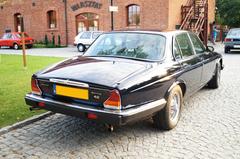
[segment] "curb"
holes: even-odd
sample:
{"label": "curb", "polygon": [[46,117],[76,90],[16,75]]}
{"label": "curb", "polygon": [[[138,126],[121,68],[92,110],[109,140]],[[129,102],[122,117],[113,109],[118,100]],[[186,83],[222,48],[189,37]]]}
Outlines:
{"label": "curb", "polygon": [[50,112],[46,112],[46,113],[38,115],[32,117],[22,121],[14,124],[10,126],[4,127],[0,129],[0,136],[16,129],[18,129],[30,124],[34,123],[35,122],[48,117],[56,113]]}

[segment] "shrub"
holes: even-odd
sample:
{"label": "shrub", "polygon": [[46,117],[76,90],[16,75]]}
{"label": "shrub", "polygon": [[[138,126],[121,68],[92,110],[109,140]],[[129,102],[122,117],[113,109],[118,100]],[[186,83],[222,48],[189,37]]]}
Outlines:
{"label": "shrub", "polygon": [[45,45],[48,45],[49,42],[48,37],[46,34],[45,37],[44,41]]}
{"label": "shrub", "polygon": [[52,38],[52,45],[55,46],[55,35],[53,35]]}
{"label": "shrub", "polygon": [[58,46],[61,46],[61,38],[59,34],[58,37]]}

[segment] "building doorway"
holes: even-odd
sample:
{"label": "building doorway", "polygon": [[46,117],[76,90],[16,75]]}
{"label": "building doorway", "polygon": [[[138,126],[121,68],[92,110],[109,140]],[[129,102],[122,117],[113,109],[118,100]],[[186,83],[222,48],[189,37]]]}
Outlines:
{"label": "building doorway", "polygon": [[24,24],[21,25],[21,20],[23,24],[23,19],[21,18],[23,18],[21,14],[20,13],[16,13],[15,15],[14,13],[14,18],[15,30],[16,32],[20,32],[23,31]]}
{"label": "building doorway", "polygon": [[95,31],[99,30],[99,15],[92,13],[83,13],[76,16],[77,33],[84,31]]}

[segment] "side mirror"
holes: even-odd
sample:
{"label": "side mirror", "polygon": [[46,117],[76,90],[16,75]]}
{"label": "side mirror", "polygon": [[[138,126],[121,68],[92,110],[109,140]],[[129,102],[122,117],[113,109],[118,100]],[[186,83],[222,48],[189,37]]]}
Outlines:
{"label": "side mirror", "polygon": [[214,52],[214,47],[212,46],[207,46],[207,51]]}

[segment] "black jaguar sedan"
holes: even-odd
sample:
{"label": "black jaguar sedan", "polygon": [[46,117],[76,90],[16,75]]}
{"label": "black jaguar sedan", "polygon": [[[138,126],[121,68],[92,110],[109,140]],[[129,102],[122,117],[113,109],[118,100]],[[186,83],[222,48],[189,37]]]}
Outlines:
{"label": "black jaguar sedan", "polygon": [[45,109],[53,112],[76,116],[93,120],[109,125],[111,129],[115,126],[121,126],[135,121],[152,118],[157,128],[169,130],[175,127],[179,121],[183,100],[191,95],[205,86],[215,89],[219,87],[221,71],[223,68],[223,60],[221,55],[215,52],[213,48],[204,46],[200,40],[195,34],[185,31],[162,32],[150,31],[117,31],[102,34],[82,56],[74,57],[56,64],[34,74],[31,81],[32,92],[25,96],[26,103],[31,106],[31,109]]}

